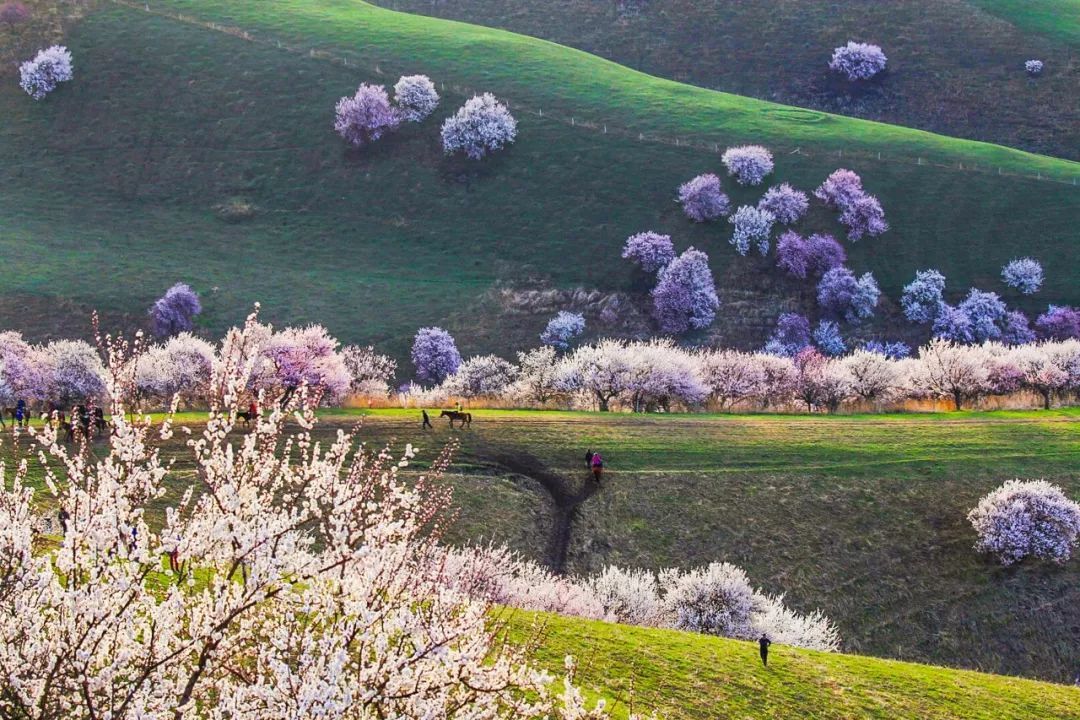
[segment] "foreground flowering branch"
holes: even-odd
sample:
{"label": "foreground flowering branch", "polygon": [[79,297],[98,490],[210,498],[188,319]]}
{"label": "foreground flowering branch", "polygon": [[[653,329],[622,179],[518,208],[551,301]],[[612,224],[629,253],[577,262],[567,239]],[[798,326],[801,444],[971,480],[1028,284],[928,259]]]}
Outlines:
{"label": "foreground flowering branch", "polygon": [[[485,604],[452,587],[431,559],[439,556],[440,523],[449,501],[448,493],[433,484],[450,459],[444,452],[428,478],[407,484],[398,475],[413,454],[411,446],[400,460],[359,447],[354,432],[341,431],[326,445],[311,438],[316,400],[303,385],[284,400],[263,394],[252,430],[237,436],[236,422],[256,364],[259,327],[254,316],[229,338],[233,352],[215,366],[206,429],[189,439],[191,475],[163,460],[154,443],[175,433],[171,414],[155,429],[146,419],[126,420],[124,407],[139,346],[107,340],[106,387],[113,422],[109,453],[96,460],[84,443],[69,451],[51,427],[29,431],[38,447],[48,493],[61,511],[60,544],[44,553],[38,531],[45,522],[28,482],[28,462],[5,474],[0,499],[0,714],[6,718],[511,718],[604,718],[603,708],[587,708],[572,683],[553,696],[550,677],[528,666],[521,651],[499,644]],[[147,512],[173,487],[191,479],[179,502],[167,507],[161,529],[147,522]]]}

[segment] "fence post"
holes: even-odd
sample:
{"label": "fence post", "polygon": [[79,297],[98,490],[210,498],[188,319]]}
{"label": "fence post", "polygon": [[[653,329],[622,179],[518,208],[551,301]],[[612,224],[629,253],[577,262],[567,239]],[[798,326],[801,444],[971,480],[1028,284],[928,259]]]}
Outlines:
{"label": "fence post", "polygon": [[606,134],[607,134],[607,128],[606,124],[604,124],[603,129],[603,133]]}
{"label": "fence post", "polygon": [[644,138],[643,133],[639,132],[639,141],[644,141]]}
{"label": "fence post", "polygon": [[543,108],[539,108],[539,109],[538,113],[541,118],[543,116],[542,109]]}
{"label": "fence post", "polygon": [[575,119],[572,115],[571,122],[572,126],[576,125],[575,124]]}

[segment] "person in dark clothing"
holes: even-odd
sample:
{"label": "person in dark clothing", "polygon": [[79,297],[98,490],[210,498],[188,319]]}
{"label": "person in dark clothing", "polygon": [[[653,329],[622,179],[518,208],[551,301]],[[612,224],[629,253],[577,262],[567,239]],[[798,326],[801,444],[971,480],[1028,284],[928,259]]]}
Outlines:
{"label": "person in dark clothing", "polygon": [[592,466],[592,462],[594,454],[591,449],[586,451],[585,457],[586,463],[586,467],[591,470]]}
{"label": "person in dark clothing", "polygon": [[23,399],[19,399],[16,404],[15,421],[16,426],[22,425],[21,426],[26,427],[29,419],[29,414],[26,405],[26,401]]}
{"label": "person in dark clothing", "polygon": [[433,426],[431,422],[428,414],[426,410],[422,409],[422,429],[433,429]]}
{"label": "person in dark clothing", "polygon": [[759,650],[761,659],[764,666],[767,667],[769,647],[772,644],[767,635],[763,634],[759,639]]}
{"label": "person in dark clothing", "polygon": [[58,520],[62,530],[66,535],[68,522],[70,518],[70,514],[64,508],[60,508],[58,515]]}

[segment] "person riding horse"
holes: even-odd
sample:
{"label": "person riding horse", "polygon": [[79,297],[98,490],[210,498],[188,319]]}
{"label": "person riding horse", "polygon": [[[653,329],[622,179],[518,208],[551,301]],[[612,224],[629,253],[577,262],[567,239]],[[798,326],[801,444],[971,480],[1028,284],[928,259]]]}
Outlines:
{"label": "person riding horse", "polygon": [[440,415],[440,417],[447,417],[449,421],[452,429],[455,421],[461,421],[461,427],[463,428],[467,425],[471,427],[472,415],[468,412],[453,410],[443,410]]}

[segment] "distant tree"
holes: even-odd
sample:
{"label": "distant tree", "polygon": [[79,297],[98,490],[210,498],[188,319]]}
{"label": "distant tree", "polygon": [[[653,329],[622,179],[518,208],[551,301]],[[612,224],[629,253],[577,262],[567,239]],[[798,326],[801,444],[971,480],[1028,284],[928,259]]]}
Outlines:
{"label": "distant tree", "polygon": [[622,257],[636,263],[645,273],[652,273],[657,272],[674,260],[676,255],[670,236],[649,231],[629,236],[624,246]]}
{"label": "distant tree", "polygon": [[630,368],[627,390],[632,409],[636,412],[646,412],[651,406],[670,412],[672,400],[687,406],[697,405],[707,397],[709,391],[701,380],[696,359],[678,347],[669,339],[655,339],[651,341],[630,343],[627,347]]}
{"label": "distant tree", "polygon": [[792,360],[796,371],[795,395],[806,404],[809,412],[816,406],[823,406],[830,412],[835,412],[843,401],[849,398],[852,393],[851,381],[843,365],[838,361],[827,358],[814,348],[808,347],[798,353]]}
{"label": "distant tree", "polygon": [[846,260],[846,254],[843,248],[830,234],[815,234],[806,239],[794,231],[788,230],[781,235],[777,244],[777,265],[791,275],[803,280],[809,275],[820,275],[836,267],[843,265]]}
{"label": "distant tree", "polygon": [[866,273],[858,278],[846,267],[838,267],[830,270],[823,275],[817,287],[817,299],[822,310],[834,317],[842,318],[848,322],[855,324],[872,315],[880,297],[880,292],[872,273]]}
{"label": "distant tree", "polygon": [[764,351],[771,355],[786,357],[792,357],[810,345],[811,333],[809,320],[805,316],[795,313],[784,313],[779,316],[776,326],[767,343]]}
{"label": "distant tree", "polygon": [[911,347],[904,342],[896,341],[890,341],[870,340],[863,344],[862,350],[880,355],[891,360],[897,360],[906,358],[910,356],[912,351]]}
{"label": "distant tree", "polygon": [[888,60],[878,45],[849,41],[846,45],[835,48],[829,64],[830,69],[841,74],[849,80],[854,81],[860,81],[867,80],[877,75],[885,69]]}
{"label": "distant tree", "polygon": [[857,198],[845,207],[839,219],[848,229],[848,240],[857,241],[866,236],[879,236],[889,229],[881,204],[874,196],[864,195]]}
{"label": "distant tree", "polygon": [[712,273],[708,265],[708,255],[691,247],[665,267],[659,271],[657,286],[652,291],[654,314],[664,333],[681,333],[691,329],[703,329],[712,324],[719,304]]}
{"label": "distant tree", "polygon": [[60,83],[72,80],[73,76],[73,67],[71,54],[65,46],[55,45],[39,51],[33,59],[22,63],[19,68],[20,76],[20,87],[35,100],[41,100],[56,89]]}
{"label": "distant tree", "polygon": [[30,18],[31,14],[29,8],[22,2],[13,1],[0,5],[0,22],[13,26],[24,23]]}
{"label": "distant tree", "polygon": [[411,351],[411,359],[416,370],[418,380],[435,385],[441,383],[448,377],[457,371],[462,361],[453,337],[443,329],[436,327],[423,327],[416,333]]}
{"label": "distant tree", "polygon": [[391,105],[388,95],[384,87],[370,84],[361,84],[354,95],[341,98],[336,107],[335,129],[339,135],[353,146],[359,148],[376,141],[398,128],[402,120],[402,113]]}
{"label": "distant tree", "polygon": [[1041,288],[1044,279],[1042,266],[1037,260],[1028,257],[1013,260],[1002,267],[1002,278],[1007,285],[1014,288],[1027,295],[1033,294]]}
{"label": "distant tree", "polygon": [[756,356],[732,350],[720,350],[704,353],[700,360],[702,377],[711,397],[717,401],[721,410],[729,408],[733,403],[758,397],[768,390],[764,385],[766,380],[764,369]]}
{"label": "distant tree", "polygon": [[850,379],[852,392],[860,398],[868,402],[877,402],[888,399],[898,392],[902,381],[898,363],[894,362],[887,354],[867,349],[864,345],[864,348],[855,351],[841,361]]}
{"label": "distant tree", "polygon": [[605,412],[609,410],[611,401],[628,390],[631,379],[631,365],[625,343],[617,340],[605,340],[595,345],[579,347],[558,365],[556,385],[563,392],[583,392],[595,400],[600,411]]}
{"label": "distant tree", "polygon": [[1032,76],[1038,76],[1043,72],[1044,64],[1041,60],[1036,59],[1033,59],[1025,61],[1025,69],[1028,74]]}
{"label": "distant tree", "polygon": [[1080,339],[1080,309],[1068,306],[1060,306],[1050,305],[1047,311],[1036,319],[1036,328],[1041,338],[1052,340]]}
{"label": "distant tree", "polygon": [[313,325],[301,328],[288,328],[273,334],[260,350],[261,362],[257,364],[254,380],[254,390],[271,390],[280,394],[282,406],[289,401],[297,390],[304,387],[317,394],[324,404],[334,404],[344,399],[352,387],[353,377],[343,357],[338,351],[339,342],[321,325]]}
{"label": "distant tree", "polygon": [[972,340],[979,343],[989,340],[995,340],[1001,337],[1001,327],[1006,317],[1007,308],[996,293],[980,291],[972,287],[967,297],[958,305],[958,310],[966,314],[970,321]]}
{"label": "distant tree", "polygon": [[767,255],[770,247],[770,236],[775,219],[770,212],[758,209],[752,206],[741,206],[729,217],[729,221],[734,227],[731,243],[739,254],[744,256],[748,253],[751,242],[755,243],[762,256]]}
{"label": "distant tree", "polygon": [[770,212],[780,224],[790,225],[796,223],[805,215],[809,207],[809,201],[806,193],[796,189],[786,182],[768,189],[758,203],[758,209]]}
{"label": "distant tree", "polygon": [[1036,392],[1042,397],[1044,409],[1050,409],[1054,394],[1067,391],[1072,379],[1068,368],[1069,362],[1060,362],[1063,358],[1048,346],[1029,345],[1017,348],[1009,355],[1019,374],[1019,384]]}
{"label": "distant tree", "polygon": [[833,172],[814,192],[815,196],[829,205],[838,209],[843,210],[856,200],[865,194],[860,176],[853,171],[841,168]]}
{"label": "distant tree", "polygon": [[974,338],[971,319],[965,312],[957,307],[942,302],[937,308],[932,327],[933,337],[958,343],[971,343]]}
{"label": "distant tree", "polygon": [[616,622],[638,625],[650,626],[662,623],[663,615],[656,576],[650,571],[638,569],[624,569],[614,566],[606,566],[600,573],[589,578],[588,583],[592,591],[599,599],[603,607],[604,615]]}
{"label": "distant tree", "polygon": [[341,349],[340,354],[351,379],[350,392],[355,395],[378,396],[385,396],[389,394],[391,382],[397,369],[397,363],[394,359],[376,352],[372,346],[346,346]]}
{"label": "distant tree", "polygon": [[213,345],[186,332],[172,337],[163,345],[151,347],[137,358],[134,379],[137,400],[152,399],[166,406],[177,396],[184,402],[195,402],[206,399],[214,367],[215,355]]}
{"label": "distant tree", "polygon": [[394,86],[395,95],[394,100],[405,120],[412,122],[420,122],[432,114],[439,104],[440,98],[432,81],[425,75],[402,76]]}
{"label": "distant tree", "polygon": [[993,554],[1002,565],[1010,565],[1029,557],[1049,560],[1061,565],[1068,560],[1080,537],[1080,505],[1068,498],[1062,489],[1043,480],[1030,481],[1010,480],[983,498],[967,516],[979,537],[975,547],[977,551]]}
{"label": "distant tree", "polygon": [[561,350],[568,349],[572,340],[582,334],[585,329],[585,320],[582,314],[565,311],[561,311],[550,320],[540,336],[541,342]]}
{"label": "distant tree", "polygon": [[104,395],[106,390],[104,365],[98,352],[86,342],[79,340],[56,340],[43,347],[44,360],[47,364],[49,383],[49,398],[63,407],[70,407],[75,404],[93,400],[100,400]]}
{"label": "distant tree", "polygon": [[488,397],[496,397],[502,394],[516,378],[518,370],[512,363],[493,355],[486,355],[471,358],[461,363],[457,370],[443,384],[450,394],[467,398]]}
{"label": "distant tree", "polygon": [[165,294],[152,305],[149,311],[153,333],[160,338],[167,338],[183,332],[189,332],[193,329],[195,316],[201,313],[202,309],[198,294],[191,287],[184,283],[176,283],[167,290]]}
{"label": "distant tree", "polygon": [[517,352],[519,371],[513,394],[528,401],[543,404],[560,392],[556,350],[549,346],[542,346],[525,352]]}
{"label": "distant tree", "polygon": [[19,332],[11,331],[0,332],[0,401],[13,404],[20,399],[45,401],[48,397],[51,383],[50,365],[45,351],[27,344]]}
{"label": "distant tree", "polygon": [[765,147],[757,145],[749,145],[729,148],[724,152],[721,158],[730,175],[734,176],[740,185],[759,185],[774,169],[773,155]]}
{"label": "distant tree", "polygon": [[818,349],[827,356],[834,357],[842,355],[846,352],[847,348],[837,323],[829,320],[821,320],[813,333],[814,342]]}
{"label": "distant tree", "polygon": [[943,302],[943,293],[946,281],[945,276],[935,269],[918,270],[914,280],[903,288],[901,303],[904,313],[909,321],[921,324],[933,322],[938,314]]}
{"label": "distant tree", "polygon": [[1031,329],[1028,317],[1022,311],[1014,310],[1008,312],[1005,316],[1002,329],[1001,340],[1004,344],[1016,346],[1031,343],[1036,340],[1036,333]]}
{"label": "distant tree", "polygon": [[728,214],[730,206],[728,197],[722,190],[720,179],[714,174],[702,174],[681,185],[678,189],[678,201],[681,205],[686,216],[695,222],[704,222],[717,219]]}
{"label": "distant tree", "polygon": [[514,142],[517,134],[517,123],[507,108],[489,92],[469,99],[453,116],[446,119],[441,130],[441,134],[444,150],[448,154],[461,152],[471,159],[478,160],[491,153],[497,151]]}
{"label": "distant tree", "polygon": [[960,410],[964,402],[980,397],[989,390],[989,364],[986,357],[986,352],[981,346],[964,346],[943,338],[936,338],[920,349],[919,357],[912,367],[911,382],[914,390],[933,396],[953,399],[955,410]]}

